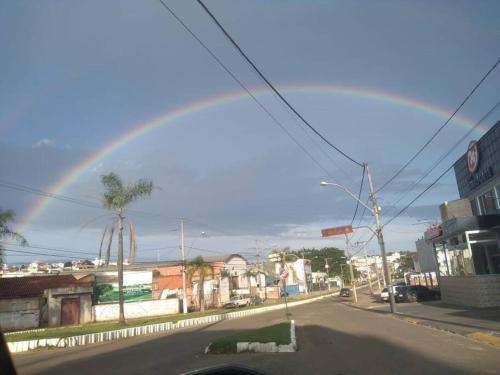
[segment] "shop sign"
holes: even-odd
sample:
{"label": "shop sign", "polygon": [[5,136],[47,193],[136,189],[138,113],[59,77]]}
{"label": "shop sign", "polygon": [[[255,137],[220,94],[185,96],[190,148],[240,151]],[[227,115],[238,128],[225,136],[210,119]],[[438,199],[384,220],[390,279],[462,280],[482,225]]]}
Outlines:
{"label": "shop sign", "polygon": [[467,159],[468,169],[470,173],[475,173],[477,170],[479,163],[479,152],[476,141],[471,141],[469,144],[467,154]]}
{"label": "shop sign", "polygon": [[477,187],[485,182],[494,176],[494,173],[492,167],[490,166],[483,171],[479,173],[470,176],[467,180],[469,187],[471,190]]}

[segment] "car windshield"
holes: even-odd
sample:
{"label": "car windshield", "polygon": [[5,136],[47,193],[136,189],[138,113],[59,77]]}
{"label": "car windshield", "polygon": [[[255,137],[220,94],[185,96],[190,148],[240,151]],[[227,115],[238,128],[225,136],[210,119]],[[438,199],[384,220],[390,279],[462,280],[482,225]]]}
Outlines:
{"label": "car windshield", "polygon": [[[0,12],[0,329],[19,374],[185,374],[229,362],[254,367],[265,373],[301,374],[418,373],[487,373],[498,367],[498,357],[476,343],[468,345],[389,317],[404,316],[456,332],[488,337],[500,331],[497,319],[475,309],[492,308],[491,316],[500,316],[500,174],[500,1],[442,1],[132,0],[2,0]],[[1,353],[0,373],[6,373]]]}

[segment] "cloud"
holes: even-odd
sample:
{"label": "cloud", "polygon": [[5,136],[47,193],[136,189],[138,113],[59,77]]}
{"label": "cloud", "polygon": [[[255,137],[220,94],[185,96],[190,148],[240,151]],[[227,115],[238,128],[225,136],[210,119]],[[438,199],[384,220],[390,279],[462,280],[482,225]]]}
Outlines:
{"label": "cloud", "polygon": [[55,142],[52,140],[47,138],[43,138],[35,143],[33,147],[53,147],[55,146]]}

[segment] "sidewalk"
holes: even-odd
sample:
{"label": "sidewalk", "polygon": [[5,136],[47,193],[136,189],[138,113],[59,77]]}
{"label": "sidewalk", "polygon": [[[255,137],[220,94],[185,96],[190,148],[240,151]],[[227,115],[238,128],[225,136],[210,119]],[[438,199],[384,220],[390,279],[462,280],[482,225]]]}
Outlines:
{"label": "sidewalk", "polygon": [[[500,346],[500,307],[490,308],[470,308],[466,307],[449,305],[439,301],[428,301],[430,302],[410,303],[400,303],[396,304],[397,317],[414,324],[419,324],[477,339],[479,339],[483,336],[489,336],[479,341],[487,341],[492,345]],[[351,306],[371,311],[375,313],[386,314],[390,314],[390,307],[388,303],[381,302],[378,295],[371,296],[369,290],[364,290],[358,291],[358,305],[351,304]]]}

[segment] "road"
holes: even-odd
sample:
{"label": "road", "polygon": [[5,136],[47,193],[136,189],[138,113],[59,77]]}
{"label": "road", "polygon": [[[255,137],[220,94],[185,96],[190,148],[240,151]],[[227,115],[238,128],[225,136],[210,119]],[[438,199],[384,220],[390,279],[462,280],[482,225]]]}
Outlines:
{"label": "road", "polygon": [[498,373],[498,358],[500,351],[492,347],[471,341],[463,337],[424,327],[410,324],[387,314],[382,314],[348,306],[338,296],[291,308],[292,318],[296,320],[299,351],[295,353],[221,355],[203,355],[204,348],[215,338],[232,334],[238,330],[256,328],[276,323],[284,319],[284,312],[277,311],[231,321],[225,321],[208,326],[75,348],[46,350],[15,355],[14,360],[20,374],[60,374],[71,375],[95,373],[112,374],[177,374],[195,369],[223,363],[241,363],[267,371],[272,374],[359,374],[363,373],[378,374],[491,374]]}

